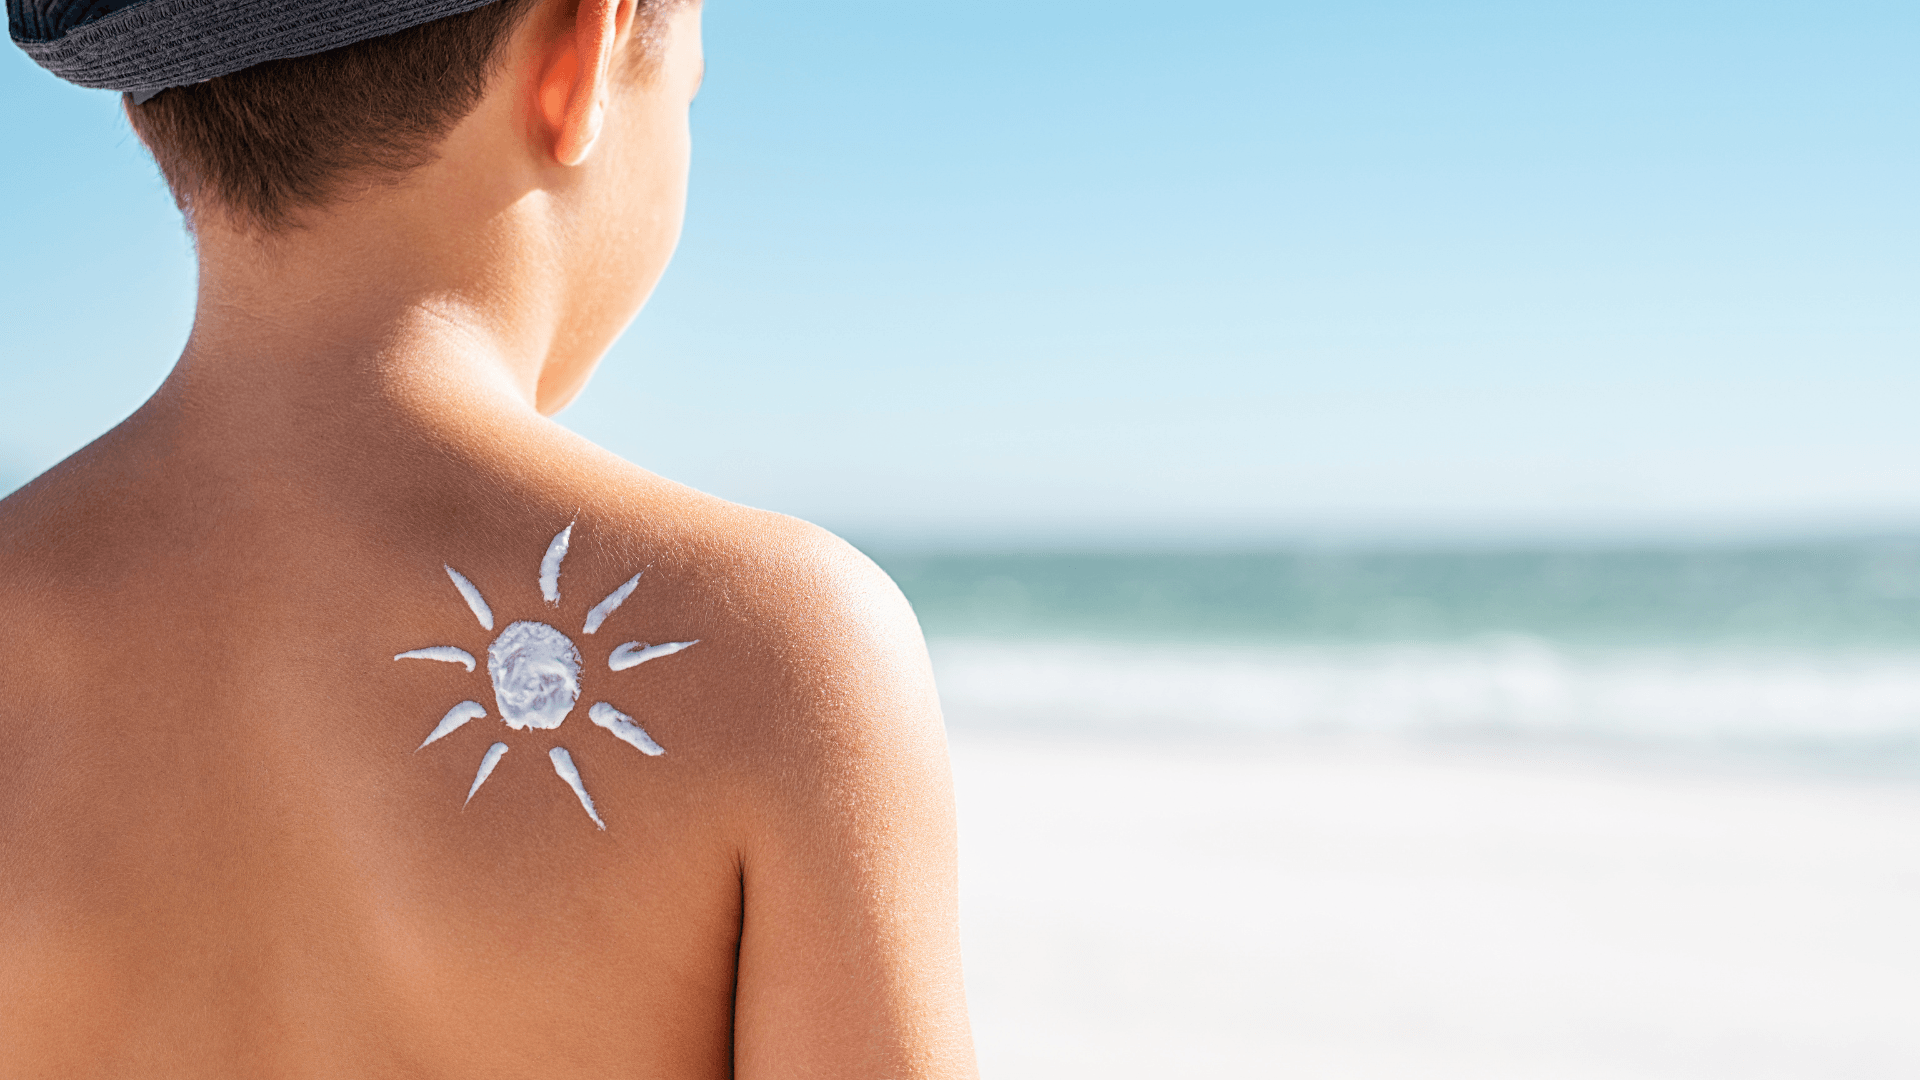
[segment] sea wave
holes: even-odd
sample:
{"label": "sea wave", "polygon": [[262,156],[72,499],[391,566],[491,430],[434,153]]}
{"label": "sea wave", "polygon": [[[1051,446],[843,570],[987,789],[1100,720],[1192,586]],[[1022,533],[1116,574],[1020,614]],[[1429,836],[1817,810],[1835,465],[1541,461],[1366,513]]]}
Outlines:
{"label": "sea wave", "polygon": [[1705,647],[1575,649],[1534,638],[1503,636],[1450,644],[1368,645],[1218,645],[1048,641],[935,640],[932,649],[946,713],[953,725],[1118,730],[1213,729],[1278,733],[1439,737],[1490,736],[1737,749],[1776,749],[1920,759],[1920,649]]}

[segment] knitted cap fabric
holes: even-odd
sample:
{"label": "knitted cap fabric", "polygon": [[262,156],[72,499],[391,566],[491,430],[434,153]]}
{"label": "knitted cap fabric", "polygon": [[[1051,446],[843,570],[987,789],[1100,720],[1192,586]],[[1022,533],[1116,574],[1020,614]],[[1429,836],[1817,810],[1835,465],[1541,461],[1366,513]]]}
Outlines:
{"label": "knitted cap fabric", "polygon": [[197,83],[268,61],[314,54],[479,8],[494,0],[6,0],[11,39],[33,59],[56,76],[78,85],[127,92],[142,100],[163,89]]}

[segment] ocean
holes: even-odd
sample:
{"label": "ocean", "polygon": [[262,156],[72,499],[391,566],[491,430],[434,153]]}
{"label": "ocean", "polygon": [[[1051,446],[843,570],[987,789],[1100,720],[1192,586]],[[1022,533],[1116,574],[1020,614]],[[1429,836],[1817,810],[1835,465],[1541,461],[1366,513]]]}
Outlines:
{"label": "ocean", "polygon": [[1862,541],[1791,545],[1289,548],[1236,552],[873,552],[912,600],[928,636],[949,724],[960,823],[963,945],[983,1074],[1009,1080],[1217,1075],[1396,1080],[1898,1079],[1920,1075],[1920,923],[1920,542]]}
{"label": "ocean", "polygon": [[1146,734],[1254,733],[1591,747],[1782,761],[1848,771],[1920,773],[1920,541],[1864,540],[1787,545],[1286,548],[1233,552],[1006,551],[981,553],[874,550],[915,606],[932,648],[949,722],[957,727]]}

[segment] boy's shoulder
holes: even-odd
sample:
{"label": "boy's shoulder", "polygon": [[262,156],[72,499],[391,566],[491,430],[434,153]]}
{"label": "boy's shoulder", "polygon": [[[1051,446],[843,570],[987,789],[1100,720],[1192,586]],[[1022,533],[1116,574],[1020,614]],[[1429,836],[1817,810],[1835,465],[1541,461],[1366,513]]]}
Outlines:
{"label": "boy's shoulder", "polygon": [[[508,583],[528,600],[534,563],[557,555],[559,605],[541,599],[582,643],[585,662],[604,674],[645,654],[665,661],[632,682],[643,706],[655,691],[681,712],[698,712],[711,737],[728,745],[727,759],[747,767],[851,742],[907,724],[938,723],[938,709],[924,642],[911,606],[889,576],[857,548],[822,527],[783,514],[741,506],[613,460],[582,473],[573,513],[534,515],[515,539],[489,545],[495,565],[517,567],[518,582]],[[677,664],[656,648],[688,641]]]}
{"label": "boy's shoulder", "polygon": [[[446,461],[383,488],[324,472],[266,489],[192,469],[161,470],[129,484],[123,467],[98,468],[79,455],[0,502],[0,595],[16,615],[10,627],[74,655],[97,654],[129,634],[174,641],[189,629],[227,637],[240,621],[263,627],[233,646],[248,649],[286,630],[355,655],[394,642],[455,634],[470,654],[492,639],[468,610],[467,587],[503,628],[518,620],[548,622],[578,643],[583,662],[599,677],[625,681],[644,697],[673,696],[742,747],[800,736],[821,724],[854,722],[879,702],[932,695],[925,650],[912,609],[888,576],[856,548],[826,530],[787,515],[741,506],[657,476],[580,440],[565,436],[495,461]],[[673,661],[645,649],[694,641]],[[273,492],[288,488],[299,493],[286,504]]]}

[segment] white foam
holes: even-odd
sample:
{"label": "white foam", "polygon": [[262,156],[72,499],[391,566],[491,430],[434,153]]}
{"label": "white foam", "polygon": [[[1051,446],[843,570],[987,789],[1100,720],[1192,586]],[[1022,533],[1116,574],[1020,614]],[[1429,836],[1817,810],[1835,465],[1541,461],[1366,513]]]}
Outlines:
{"label": "white foam", "polygon": [[609,657],[608,664],[610,670],[619,672],[656,658],[673,654],[699,643],[697,639],[692,641],[674,642],[657,645],[649,645],[643,642],[629,642],[615,648]]}
{"label": "white foam", "polygon": [[489,631],[494,629],[494,617],[489,606],[480,592],[472,582],[449,565],[443,565],[446,572],[483,628]]}
{"label": "white foam", "polygon": [[597,605],[589,612],[584,627],[584,633],[590,635],[595,634],[607,617],[611,614],[633,593],[644,572],[636,574]]}
{"label": "white foam", "polygon": [[595,809],[593,801],[585,788],[580,775],[568,751],[563,747],[556,746],[550,750],[549,757],[557,774],[568,784],[589,816],[603,832],[606,827]]}
{"label": "white foam", "polygon": [[550,543],[541,563],[539,581],[543,597],[549,605],[557,605],[560,600],[558,581],[562,563],[568,552],[573,525],[569,524],[566,528],[556,535]]}
{"label": "white foam", "polygon": [[615,736],[649,756],[660,756],[666,751],[641,727],[628,716],[607,703],[601,702],[590,706],[589,717],[594,724],[607,730]]}
{"label": "white foam", "polygon": [[495,742],[486,752],[482,759],[464,805],[470,801],[491,774],[501,758],[508,752],[509,748],[504,742]]}
{"label": "white foam", "polygon": [[486,710],[475,701],[463,701],[449,710],[438,724],[416,750],[423,748],[458,729],[471,720],[485,718]]}
{"label": "white foam", "polygon": [[1220,726],[1282,732],[1381,735],[1511,734],[1703,745],[1816,743],[1865,746],[1920,737],[1920,651],[1751,647],[1573,649],[1515,637],[1445,645],[1364,645],[1284,646],[935,641],[932,651],[946,714],[954,722],[1042,728],[1172,728]]}
{"label": "white foam", "polygon": [[420,649],[412,650],[395,655],[393,660],[412,659],[420,659],[462,664],[470,672],[475,670],[476,664],[475,658],[465,650],[450,646],[433,646]]}
{"label": "white foam", "polygon": [[488,671],[503,721],[515,730],[558,728],[578,699],[581,655],[567,636],[549,625],[521,620],[510,625],[488,648]]}

